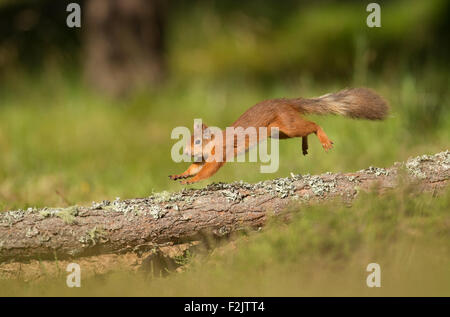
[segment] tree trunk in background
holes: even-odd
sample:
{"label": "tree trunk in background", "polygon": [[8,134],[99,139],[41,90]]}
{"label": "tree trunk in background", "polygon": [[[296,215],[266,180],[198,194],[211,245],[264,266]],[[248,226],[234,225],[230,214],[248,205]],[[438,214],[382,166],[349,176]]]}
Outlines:
{"label": "tree trunk in background", "polygon": [[116,96],[125,94],[135,87],[158,83],[162,80],[165,71],[164,62],[164,31],[166,11],[164,0],[90,0],[85,2],[83,23],[82,28],[85,39],[85,58],[84,65],[86,78],[89,84],[102,91]]}

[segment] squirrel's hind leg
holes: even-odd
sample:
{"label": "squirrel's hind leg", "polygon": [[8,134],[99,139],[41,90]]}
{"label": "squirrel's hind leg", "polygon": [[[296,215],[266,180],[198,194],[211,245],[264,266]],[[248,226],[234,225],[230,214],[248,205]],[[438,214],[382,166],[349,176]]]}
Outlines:
{"label": "squirrel's hind leg", "polygon": [[279,117],[270,126],[278,127],[281,133],[285,135],[290,138],[297,137],[302,137],[303,144],[302,146],[303,154],[305,154],[305,148],[307,153],[308,146],[304,138],[313,133],[316,134],[323,147],[327,151],[333,147],[333,143],[328,137],[320,126],[313,122],[304,119],[296,114],[295,116],[291,114],[287,114]]}
{"label": "squirrel's hind leg", "polygon": [[325,133],[320,126],[316,125],[317,127],[317,129],[315,133],[319,139],[319,140],[321,143],[323,148],[327,151],[333,148],[333,143],[328,137]]}

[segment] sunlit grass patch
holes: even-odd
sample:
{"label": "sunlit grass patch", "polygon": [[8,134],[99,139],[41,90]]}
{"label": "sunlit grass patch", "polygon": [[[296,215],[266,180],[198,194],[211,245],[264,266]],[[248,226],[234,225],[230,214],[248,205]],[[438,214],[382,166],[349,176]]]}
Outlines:
{"label": "sunlit grass patch", "polygon": [[[142,272],[118,271],[108,274],[82,278],[82,286],[78,289],[69,289],[65,283],[65,271],[57,278],[48,278],[38,282],[26,283],[16,280],[0,281],[2,295],[62,295],[67,296],[90,295],[185,296],[310,296],[314,295],[337,296],[373,296],[377,295],[396,296],[450,296],[450,250],[448,242],[450,238],[450,193],[449,189],[437,196],[427,193],[418,195],[415,189],[407,187],[379,196],[374,194],[361,194],[351,207],[338,201],[317,205],[292,207],[288,212],[293,216],[287,221],[274,216],[261,231],[236,236],[229,242],[207,252],[194,253],[182,259],[185,266],[181,271],[171,273],[166,278],[154,277]],[[369,274],[366,270],[368,263],[378,263],[381,268],[381,288],[369,288],[365,281]]]}

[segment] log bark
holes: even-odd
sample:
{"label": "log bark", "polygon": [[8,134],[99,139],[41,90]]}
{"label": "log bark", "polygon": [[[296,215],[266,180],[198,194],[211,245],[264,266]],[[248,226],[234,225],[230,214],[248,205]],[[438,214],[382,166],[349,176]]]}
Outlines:
{"label": "log bark", "polygon": [[67,208],[50,208],[9,211],[0,214],[0,262],[13,261],[65,259],[103,254],[119,254],[129,252],[146,252],[156,247],[179,244],[197,240],[205,233],[220,237],[241,229],[252,227],[257,228],[263,226],[269,214],[278,214],[291,204],[296,203],[299,209],[304,202],[328,200],[339,197],[349,203],[362,191],[367,191],[375,187],[381,192],[397,187],[401,178],[416,185],[420,190],[433,191],[445,188],[450,177],[450,154],[449,150],[434,155],[425,155],[410,159],[404,163],[395,163],[390,169],[372,167],[353,173],[327,173],[315,176],[307,175],[296,175],[253,184],[238,182],[229,184],[221,183],[212,184],[202,189],[187,189],[173,193],[158,193],[149,197],[125,200],[105,201],[87,206],[75,206]]}

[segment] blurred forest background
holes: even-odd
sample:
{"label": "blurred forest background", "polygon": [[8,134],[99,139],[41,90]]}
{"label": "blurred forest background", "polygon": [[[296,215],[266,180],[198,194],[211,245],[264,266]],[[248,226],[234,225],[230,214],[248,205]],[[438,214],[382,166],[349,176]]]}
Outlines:
{"label": "blurred forest background", "polygon": [[145,196],[153,191],[178,190],[183,186],[168,179],[167,175],[183,171],[188,163],[174,163],[170,157],[170,150],[175,141],[170,139],[170,131],[177,126],[193,126],[193,118],[202,118],[208,125],[227,127],[247,108],[264,99],[279,97],[311,97],[353,86],[373,87],[391,103],[393,113],[386,122],[357,121],[339,117],[314,117],[336,144],[330,153],[324,153],[316,139],[312,137],[309,156],[301,155],[300,140],[281,141],[279,172],[272,174],[259,174],[259,163],[229,163],[212,178],[195,186],[203,186],[209,182],[242,180],[250,182],[289,175],[290,171],[300,174],[359,170],[370,165],[386,166],[412,155],[434,152],[448,148],[450,131],[449,100],[449,2],[444,0],[420,1],[381,1],[381,28],[367,28],[367,1],[220,1],[99,0],[78,1],[82,8],[81,28],[68,28],[66,24],[68,1],[40,0],[2,0],[0,8],[0,210],[32,206],[81,204],[96,200]]}
{"label": "blurred forest background", "polygon": [[[300,140],[280,141],[280,168],[276,174],[259,174],[259,163],[229,163],[210,179],[194,186],[201,187],[211,182],[257,181],[296,174],[354,171],[372,166],[384,167],[413,156],[449,149],[450,123],[449,58],[450,2],[445,0],[403,0],[377,1],[381,6],[381,28],[369,28],[366,24],[368,0],[315,1],[99,0],[78,1],[82,8],[81,28],[68,28],[66,6],[71,1],[51,0],[0,0],[0,211],[19,208],[84,204],[105,199],[143,197],[155,192],[180,190],[184,187],[168,179],[167,175],[183,171],[189,163],[174,163],[170,156],[172,129],[177,126],[193,126],[193,118],[201,118],[209,125],[227,127],[250,106],[264,99],[279,97],[311,97],[353,86],[367,86],[376,90],[390,102],[393,111],[385,122],[358,121],[340,117],[312,117],[336,144],[333,150],[327,154],[312,136],[308,156],[301,155]],[[67,289],[65,268],[54,263],[60,275],[44,283],[34,284],[0,279],[0,295],[189,295],[293,296],[306,295],[449,295],[450,223],[450,194],[448,190],[441,196],[419,195],[410,188],[401,188],[384,196],[362,194],[351,207],[333,202],[324,205],[292,207],[293,216],[289,224],[273,219],[260,231],[242,235],[204,257],[188,254],[178,260],[185,264],[181,272],[163,279],[127,272],[116,272],[108,276],[83,276],[81,289]],[[366,265],[371,262],[381,263],[382,271],[382,289],[369,289],[366,285]],[[47,274],[42,265],[40,274]]]}

